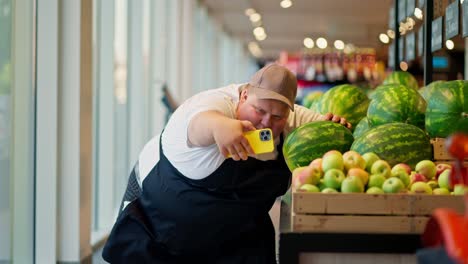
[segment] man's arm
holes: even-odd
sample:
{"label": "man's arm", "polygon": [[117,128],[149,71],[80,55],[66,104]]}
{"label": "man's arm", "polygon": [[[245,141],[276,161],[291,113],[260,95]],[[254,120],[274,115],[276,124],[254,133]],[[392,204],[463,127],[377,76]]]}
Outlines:
{"label": "man's arm", "polygon": [[328,120],[337,123],[341,124],[348,128],[351,128],[351,124],[344,118],[333,114],[334,113],[328,113],[323,115],[317,112],[315,112],[305,107],[299,105],[295,105],[294,114],[292,112],[290,116],[293,119],[289,122],[293,127],[297,127],[304,124],[314,121],[323,121]]}
{"label": "man's arm", "polygon": [[248,158],[248,154],[254,154],[247,140],[243,135],[243,131],[255,130],[255,128],[251,122],[228,118],[219,112],[215,111],[207,111],[196,114],[189,123],[188,130],[188,140],[193,146],[205,147],[216,143],[221,153],[225,156],[231,154],[233,159],[237,160],[241,159],[245,160]]}

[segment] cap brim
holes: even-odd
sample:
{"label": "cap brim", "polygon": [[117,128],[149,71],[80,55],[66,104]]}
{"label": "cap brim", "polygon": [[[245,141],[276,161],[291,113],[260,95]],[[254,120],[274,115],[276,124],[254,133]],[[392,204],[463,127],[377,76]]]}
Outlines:
{"label": "cap brim", "polygon": [[254,86],[250,84],[248,84],[249,88],[249,92],[251,92],[256,95],[257,99],[271,99],[280,101],[286,104],[292,110],[290,111],[294,111],[294,104],[291,102],[284,96],[280,94],[270,90]]}

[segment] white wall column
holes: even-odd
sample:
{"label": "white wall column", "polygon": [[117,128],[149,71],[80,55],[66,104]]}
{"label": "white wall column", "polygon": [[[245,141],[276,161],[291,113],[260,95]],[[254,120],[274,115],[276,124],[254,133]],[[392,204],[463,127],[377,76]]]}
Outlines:
{"label": "white wall column", "polygon": [[127,84],[129,112],[128,128],[127,129],[129,137],[129,166],[132,167],[138,158],[138,155],[146,142],[147,137],[146,132],[146,122],[144,107],[145,98],[143,83],[144,78],[143,57],[143,1],[128,1],[128,49]]}
{"label": "white wall column", "polygon": [[92,36],[92,12],[93,8],[92,0],[83,0],[81,1],[62,1],[60,7],[61,17],[59,33],[60,38],[59,57],[59,92],[58,167],[58,261],[67,262],[74,262],[79,261],[91,254],[90,236],[91,230],[92,156]]}
{"label": "white wall column", "polygon": [[166,1],[151,1],[150,4],[151,13],[150,20],[150,66],[149,64],[150,72],[150,92],[149,114],[150,124],[150,136],[153,136],[161,132],[165,124],[165,117],[166,109],[162,102],[162,87],[167,80],[166,61],[168,60],[167,51],[167,24],[166,15],[167,5]]}
{"label": "white wall column", "polygon": [[180,86],[181,96],[179,97],[181,100],[185,100],[195,93],[193,82],[193,53],[195,52],[194,45],[194,25],[194,14],[195,10],[196,2],[195,0],[186,0],[181,3],[182,5],[182,17],[181,54],[181,77],[180,75],[181,82]]}
{"label": "white wall column", "polygon": [[58,96],[58,69],[57,65],[58,57],[58,24],[59,17],[57,0],[39,0],[37,8],[38,17],[37,32],[37,105],[36,114],[37,118],[36,127],[36,200],[35,198],[36,214],[35,232],[36,260],[37,264],[56,260],[56,225],[57,221],[56,217],[57,205],[57,132],[58,104],[57,100]]}
{"label": "white wall column", "polygon": [[[31,1],[12,1],[11,18],[12,18],[11,53],[12,85],[11,94],[7,100],[11,103],[11,111],[12,123],[11,137],[12,141],[10,147],[12,151],[10,155],[10,164],[11,168],[9,176],[10,186],[5,186],[11,196],[10,209],[5,209],[13,214],[1,215],[0,226],[2,230],[0,241],[0,260],[15,263],[34,263],[34,197],[34,162],[35,142],[34,138],[35,128],[34,123],[35,97],[34,77],[33,73],[34,65],[33,49],[35,26],[34,3]],[[51,244],[56,243],[52,232]],[[48,175],[54,180],[56,175]],[[51,225],[44,227],[50,230]],[[46,157],[50,161],[54,157]],[[36,40],[42,43],[42,38]],[[57,89],[55,84],[51,89]],[[38,23],[45,23],[38,19]],[[6,211],[0,210],[0,214]]]}
{"label": "white wall column", "polygon": [[168,87],[175,100],[179,103],[183,100],[183,92],[181,88],[181,82],[180,80],[182,71],[181,60],[181,42],[182,38],[181,34],[182,30],[182,0],[170,0],[167,2],[168,26],[167,28],[168,32],[168,58],[166,62],[168,71]]}

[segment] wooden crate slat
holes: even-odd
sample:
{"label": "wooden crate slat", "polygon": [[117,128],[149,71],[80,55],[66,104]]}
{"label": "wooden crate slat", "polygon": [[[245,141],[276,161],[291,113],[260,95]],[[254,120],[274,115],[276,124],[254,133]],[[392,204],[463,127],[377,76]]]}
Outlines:
{"label": "wooden crate slat", "polygon": [[377,216],[339,215],[308,215],[292,214],[293,228],[296,231],[325,232],[365,233],[422,233],[428,218],[424,217],[394,216]]}

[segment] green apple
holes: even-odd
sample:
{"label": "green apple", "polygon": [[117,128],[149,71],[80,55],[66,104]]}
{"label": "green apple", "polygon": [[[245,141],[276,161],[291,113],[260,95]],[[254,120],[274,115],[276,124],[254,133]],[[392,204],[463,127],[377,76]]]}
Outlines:
{"label": "green apple", "polygon": [[366,163],[365,168],[365,169],[367,172],[371,172],[371,168],[374,162],[381,159],[379,157],[376,153],[372,152],[366,152],[368,153],[364,153],[362,156]]}
{"label": "green apple", "polygon": [[437,188],[433,190],[433,194],[436,195],[450,195],[450,191],[446,188]]}
{"label": "green apple", "polygon": [[410,184],[410,175],[405,171],[407,170],[402,169],[398,169],[394,170],[392,167],[391,173],[391,177],[395,177],[400,179],[404,183],[405,187],[408,187]]}
{"label": "green apple", "polygon": [[321,190],[326,189],[324,188],[328,188],[324,185],[323,180],[324,179],[320,179],[319,184],[318,182],[317,187]]}
{"label": "green apple", "polygon": [[324,172],[326,172],[331,169],[337,169],[342,171],[344,169],[343,158],[342,153],[336,150],[330,150],[323,155],[322,160],[322,168]]}
{"label": "green apple", "polygon": [[438,183],[437,181],[433,179],[433,180],[428,181],[427,183],[431,188],[433,190],[439,187]]}
{"label": "green apple", "polygon": [[373,186],[375,187],[371,187],[366,190],[366,193],[371,194],[384,194],[384,192],[381,188],[377,187]]}
{"label": "green apple", "polygon": [[341,188],[341,192],[344,193],[363,193],[364,191],[364,185],[362,182],[361,178],[358,176],[348,176],[342,181]]}
{"label": "green apple", "polygon": [[368,183],[369,177],[369,173],[363,169],[361,168],[352,168],[347,172],[347,176],[356,176],[360,177],[364,186]]}
{"label": "green apple", "polygon": [[391,174],[391,167],[387,161],[383,160],[378,160],[374,162],[371,168],[371,174],[382,174],[386,178],[390,178]]}
{"label": "green apple", "polygon": [[386,179],[384,175],[380,174],[373,174],[369,176],[368,188],[373,187],[375,187],[382,188],[382,186]]}
{"label": "green apple", "polygon": [[402,181],[398,178],[394,177],[391,177],[387,179],[383,182],[382,189],[385,193],[399,193],[404,191],[405,189],[405,187]]}
{"label": "green apple", "polygon": [[434,162],[430,160],[422,160],[417,163],[415,167],[415,171],[425,176],[427,180],[431,180],[432,179],[436,176],[437,170],[436,166]]}
{"label": "green apple", "polygon": [[337,193],[339,192],[335,189],[331,188],[326,187],[328,188],[325,188],[320,192],[325,193]]}
{"label": "green apple", "polygon": [[346,171],[350,170],[352,168],[358,168],[365,169],[366,163],[366,162],[362,156],[357,152],[352,150],[346,151],[348,152],[343,153],[343,159],[344,167]]}
{"label": "green apple", "polygon": [[303,184],[299,189],[299,190],[307,192],[320,192],[319,188],[317,186],[310,184]]}
{"label": "green apple", "polygon": [[457,183],[454,187],[453,194],[456,195],[461,195],[468,194],[468,185],[458,184]]}
{"label": "green apple", "polygon": [[444,188],[445,188],[451,191],[453,190],[453,186],[450,186],[449,177],[450,179],[450,169],[446,169],[439,175],[438,179],[438,183],[439,187]]}
{"label": "green apple", "polygon": [[432,194],[432,189],[427,182],[416,182],[412,184],[411,187],[410,191],[413,193],[420,194]]}
{"label": "green apple", "polygon": [[323,182],[326,187],[332,188],[338,190],[340,189],[342,182],[345,178],[345,176],[342,170],[332,168],[326,171],[323,178]]}

